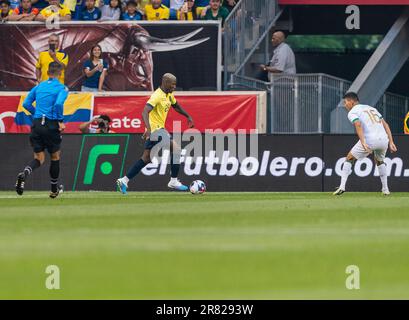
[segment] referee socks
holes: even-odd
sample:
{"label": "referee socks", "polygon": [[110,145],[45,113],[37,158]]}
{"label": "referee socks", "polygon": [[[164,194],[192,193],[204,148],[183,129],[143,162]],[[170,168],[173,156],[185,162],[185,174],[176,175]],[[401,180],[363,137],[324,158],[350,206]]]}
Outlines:
{"label": "referee socks", "polygon": [[41,166],[40,160],[34,159],[24,168],[24,173],[25,177],[29,176],[34,170]]}
{"label": "referee socks", "polygon": [[59,163],[60,165],[60,161],[58,160],[52,160],[50,164],[50,168],[49,172],[51,179],[51,192],[56,193],[58,190],[58,180],[60,168]]}

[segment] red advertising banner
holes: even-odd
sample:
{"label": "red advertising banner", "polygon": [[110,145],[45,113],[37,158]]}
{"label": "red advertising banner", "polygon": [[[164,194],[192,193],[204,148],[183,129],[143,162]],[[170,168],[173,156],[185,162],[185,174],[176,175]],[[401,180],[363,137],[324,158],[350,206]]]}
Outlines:
{"label": "red advertising banner", "polygon": [[[236,132],[240,129],[250,130],[257,129],[257,94],[210,95],[199,95],[176,95],[179,104],[192,116],[195,123],[195,128],[204,133],[206,129],[220,129],[224,131],[231,129],[235,130]],[[137,95],[135,96],[106,96],[94,97],[94,106],[93,111],[86,118],[96,115],[107,114],[112,120],[111,126],[114,132],[119,133],[143,133],[145,129],[142,119],[142,112],[145,105],[149,98],[149,95]],[[19,124],[16,116],[20,100],[20,96],[0,96],[0,133],[28,133],[30,130],[28,123]],[[173,125],[174,121],[180,121],[181,127],[176,127],[175,131],[187,129],[187,122],[185,118],[172,109],[169,112],[166,126],[170,133],[174,131]],[[74,126],[67,126],[65,133],[80,133],[78,127],[78,123]],[[87,121],[84,117],[83,121]]]}
{"label": "red advertising banner", "polygon": [[[256,118],[257,110],[257,95],[228,95],[224,96],[216,95],[181,96],[175,95],[178,102],[193,118],[195,124],[195,128],[203,132],[207,129],[220,129],[224,130],[231,129],[235,130],[242,129],[248,130],[257,128]],[[144,96],[95,97],[94,104],[94,115],[108,114],[112,120],[112,129],[118,133],[143,133],[145,129],[142,120],[142,111],[150,96]],[[185,118],[171,109],[169,112],[166,126],[169,132],[173,132],[173,121],[181,121],[181,131],[187,129],[187,123]]]}
{"label": "red advertising banner", "polygon": [[10,132],[11,127],[14,125],[14,119],[16,115],[18,105],[20,100],[20,96],[0,96],[0,133]]}
{"label": "red advertising banner", "polygon": [[279,5],[409,5],[409,0],[279,0]]}

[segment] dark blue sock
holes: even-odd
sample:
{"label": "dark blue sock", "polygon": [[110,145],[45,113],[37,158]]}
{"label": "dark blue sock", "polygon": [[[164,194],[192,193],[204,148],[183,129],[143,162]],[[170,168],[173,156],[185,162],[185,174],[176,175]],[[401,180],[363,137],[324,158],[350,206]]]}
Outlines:
{"label": "dark blue sock", "polygon": [[135,177],[147,164],[141,159],[139,159],[131,168],[126,175],[129,179],[131,179]]}
{"label": "dark blue sock", "polygon": [[173,160],[174,155],[172,153],[171,155],[171,177],[173,178],[177,178],[179,173],[180,165],[179,163],[174,163],[174,158]]}

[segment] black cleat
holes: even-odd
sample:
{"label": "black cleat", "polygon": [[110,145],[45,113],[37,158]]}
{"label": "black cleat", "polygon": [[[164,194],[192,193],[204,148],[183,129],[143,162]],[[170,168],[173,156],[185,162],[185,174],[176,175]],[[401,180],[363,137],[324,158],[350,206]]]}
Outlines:
{"label": "black cleat", "polygon": [[23,195],[25,182],[25,176],[24,172],[22,172],[18,174],[15,186],[16,191],[18,195]]}
{"label": "black cleat", "polygon": [[60,193],[63,193],[63,185],[60,185],[59,187],[58,185],[57,192],[50,192],[50,193],[49,197],[53,199],[57,197]]}

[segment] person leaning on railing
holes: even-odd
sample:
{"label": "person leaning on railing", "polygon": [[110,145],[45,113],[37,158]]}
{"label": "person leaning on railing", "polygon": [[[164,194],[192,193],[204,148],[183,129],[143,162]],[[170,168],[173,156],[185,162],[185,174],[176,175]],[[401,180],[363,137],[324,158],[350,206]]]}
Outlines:
{"label": "person leaning on railing", "polygon": [[49,6],[41,10],[39,15],[35,18],[36,21],[40,21],[44,22],[48,19],[52,17],[58,17],[60,21],[70,21],[71,19],[71,11],[66,7],[60,3],[60,0],[49,0]]}
{"label": "person leaning on railing", "polygon": [[102,12],[101,21],[115,21],[120,20],[121,17],[122,5],[120,0],[110,0],[108,5],[103,5],[101,10]]}
{"label": "person leaning on railing", "polygon": [[169,8],[162,4],[162,0],[151,0],[151,4],[146,5],[145,8],[145,16],[146,20],[150,21],[161,20],[169,20],[170,16],[170,12]]}
{"label": "person leaning on railing", "polygon": [[229,12],[226,8],[222,6],[222,1],[220,0],[210,0],[210,5],[201,11],[201,19],[206,20],[221,20],[222,22],[222,26],[224,26],[225,19],[229,16]]}
{"label": "person leaning on railing", "polygon": [[177,19],[179,20],[186,21],[197,20],[198,18],[196,12],[195,0],[185,0],[185,2],[183,6],[177,11]]}
{"label": "person leaning on railing", "polygon": [[10,2],[7,0],[3,1],[1,1],[0,4],[1,12],[0,17],[0,21],[3,22],[8,21],[9,17],[12,12],[10,5]]}
{"label": "person leaning on railing", "polygon": [[32,6],[31,0],[21,0],[21,3],[19,7],[15,8],[8,18],[8,21],[33,21],[38,14],[40,9],[34,8]]}

